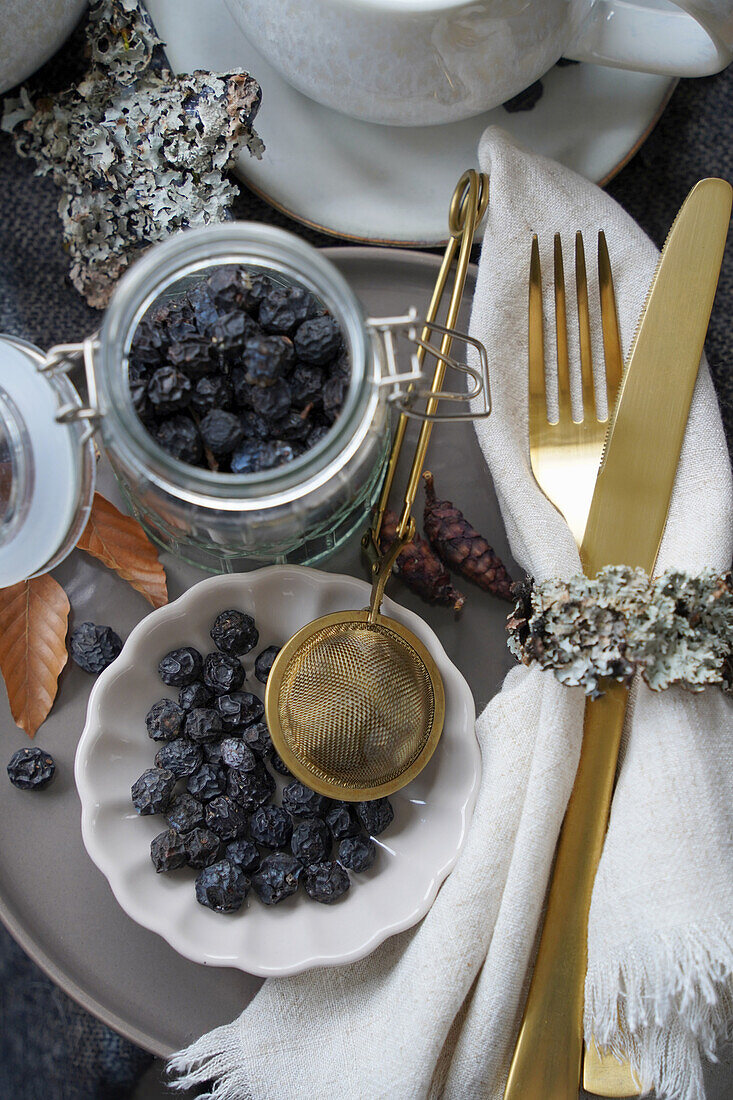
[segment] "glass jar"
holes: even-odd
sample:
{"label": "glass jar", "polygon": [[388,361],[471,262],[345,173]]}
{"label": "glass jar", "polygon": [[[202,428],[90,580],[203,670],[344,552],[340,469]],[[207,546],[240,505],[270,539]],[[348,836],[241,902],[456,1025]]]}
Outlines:
{"label": "glass jar", "polygon": [[[39,351],[25,344],[26,370],[32,361],[35,379],[28,393],[42,381],[50,388],[43,415],[48,419],[52,405],[66,432],[66,450],[76,445],[78,460],[73,475],[67,461],[64,475],[69,489],[53,525],[59,545],[33,571],[52,567],[73,546],[88,512],[91,495],[90,431],[94,431],[114,471],[131,510],[154,540],[179,557],[216,573],[271,562],[315,563],[329,554],[365,523],[380,489],[390,447],[389,411],[385,388],[402,393],[395,365],[392,329],[414,322],[415,316],[370,322],[345,279],[327,258],[296,236],[265,224],[232,222],[184,232],[148,250],[124,275],[114,292],[98,333],[80,344],[53,348],[43,363]],[[305,286],[331,313],[341,328],[351,367],[351,377],[340,414],[327,434],[308,451],[281,467],[252,474],[221,473],[184,464],[161,448],[135,413],[129,386],[128,357],[135,328],[153,303],[164,301],[207,276],[218,264],[238,264],[283,284]],[[8,402],[0,407],[0,444],[14,453],[13,492],[0,499],[0,523],[10,531],[23,509],[23,461],[23,427],[14,428]],[[89,399],[84,405],[65,374],[80,360],[84,364]],[[7,558],[6,579],[12,572],[9,548],[15,536],[8,536],[0,551]],[[48,474],[47,458],[36,475]],[[68,526],[61,538],[62,510]]]}

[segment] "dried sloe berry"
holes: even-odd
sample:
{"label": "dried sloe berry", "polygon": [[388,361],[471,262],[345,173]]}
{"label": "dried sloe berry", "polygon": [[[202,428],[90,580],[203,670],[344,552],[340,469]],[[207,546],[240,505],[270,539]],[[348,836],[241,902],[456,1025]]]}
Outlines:
{"label": "dried sloe berry", "polygon": [[178,704],[186,712],[196,708],[207,707],[211,704],[214,697],[212,691],[200,681],[196,681],[181,688],[178,698]]}
{"label": "dried sloe berry", "polygon": [[264,467],[260,464],[265,444],[259,439],[250,439],[244,441],[232,456],[230,466],[232,474],[247,474],[260,472]]}
{"label": "dried sloe berry", "polygon": [[214,298],[209,285],[202,281],[187,292],[187,299],[199,328],[205,330],[216,322],[218,314],[214,302]]}
{"label": "dried sloe berry", "polygon": [[267,905],[273,905],[278,904],[297,891],[300,877],[303,871],[303,865],[298,859],[285,853],[276,852],[264,858],[259,869],[252,877],[252,885],[260,900]]}
{"label": "dried sloe berry", "polygon": [[241,869],[249,875],[259,867],[261,860],[260,853],[254,843],[245,839],[238,839],[231,842],[226,846],[224,856]]}
{"label": "dried sloe berry", "polygon": [[229,769],[227,779],[227,793],[246,810],[251,812],[267,801],[274,792],[276,785],[274,779],[264,766],[260,766],[250,771],[246,772],[235,769]]}
{"label": "dried sloe berry", "polygon": [[280,650],[279,646],[270,646],[260,652],[255,661],[255,676],[261,683],[266,683],[273,664]]}
{"label": "dried sloe berry", "polygon": [[226,695],[217,696],[216,705],[223,727],[228,730],[233,730],[248,726],[260,721],[264,713],[264,705],[258,697],[249,692],[233,692]]}
{"label": "dried sloe berry", "polygon": [[309,434],[307,442],[309,449],[313,447],[323,439],[330,431],[330,424],[317,424]]}
{"label": "dried sloe berry", "polygon": [[199,425],[199,430],[204,442],[215,455],[226,455],[231,453],[243,439],[244,432],[239,418],[232,413],[214,407],[204,418]]}
{"label": "dried sloe berry", "polygon": [[166,769],[158,768],[152,768],[147,770],[136,780],[131,789],[132,801],[137,812],[142,815],[147,815],[163,813],[169,805],[176,782],[176,778],[172,772]]}
{"label": "dried sloe berry", "polygon": [[220,795],[207,803],[205,811],[205,824],[225,842],[243,836],[246,831],[248,822],[248,815],[240,805],[227,795]]}
{"label": "dried sloe berry", "polygon": [[293,404],[299,408],[312,404],[319,404],[322,399],[322,395],[325,379],[325,374],[322,368],[306,363],[298,363],[293,371],[290,379]]}
{"label": "dried sloe berry", "polygon": [[261,336],[247,339],[243,352],[244,380],[253,387],[269,387],[284,375],[294,363],[295,358],[292,341],[283,336]]}
{"label": "dried sloe berry", "polygon": [[348,381],[337,376],[330,379],[325,385],[323,391],[323,408],[324,414],[330,423],[335,421],[341,409],[348,386]]}
{"label": "dried sloe berry", "polygon": [[291,775],[290,770],[273,747],[269,757],[272,768],[279,774],[287,777]]}
{"label": "dried sloe berry", "polygon": [[261,326],[267,332],[287,335],[310,316],[317,307],[310,293],[303,287],[275,287],[263,299],[260,305],[258,319]]}
{"label": "dried sloe berry", "polygon": [[282,801],[283,807],[293,816],[299,817],[322,816],[328,807],[330,801],[325,797],[313,791],[298,781],[294,781],[283,790]]}
{"label": "dried sloe berry", "polygon": [[338,847],[338,859],[343,866],[358,873],[364,872],[371,868],[376,858],[377,850],[374,841],[370,838],[359,836],[342,839]]}
{"label": "dried sloe berry", "polygon": [[201,461],[203,454],[202,442],[197,428],[194,422],[189,416],[179,415],[161,421],[155,433],[155,439],[164,450],[178,460],[189,465],[196,465]]}
{"label": "dried sloe berry", "polygon": [[344,895],[349,889],[351,884],[348,873],[338,862],[326,860],[306,867],[303,881],[306,892],[312,899],[323,904],[332,904]]}
{"label": "dried sloe berry", "polygon": [[227,859],[223,859],[201,870],[195,881],[195,890],[197,902],[219,913],[228,913],[236,911],[241,908],[249,891],[250,885],[249,880],[240,868]]}
{"label": "dried sloe berry", "polygon": [[148,387],[148,399],[159,414],[169,414],[180,411],[190,403],[192,390],[191,382],[187,376],[173,366],[166,366],[158,369],[152,374]]}
{"label": "dried sloe berry", "polygon": [[215,695],[222,695],[237,691],[245,680],[245,672],[239,660],[221,652],[208,653],[204,660],[203,679],[205,684],[212,689]]}
{"label": "dried sloe berry", "polygon": [[259,634],[252,616],[237,610],[231,609],[219,614],[215,620],[210,632],[210,636],[219,650],[230,656],[240,656],[249,652],[257,645]]}
{"label": "dried sloe berry", "polygon": [[168,829],[154,837],[150,845],[150,854],[152,863],[157,873],[169,872],[185,865],[186,861],[186,856],[184,840],[174,829]]}
{"label": "dried sloe berry", "polygon": [[211,337],[213,345],[227,358],[235,358],[239,356],[244,344],[251,335],[257,331],[257,327],[246,313],[235,309],[219,317],[213,327]]}
{"label": "dried sloe berry", "polygon": [[184,778],[190,776],[201,766],[203,759],[201,749],[190,740],[182,737],[162,744],[155,756],[155,763],[157,767],[164,768],[170,771],[178,778]]}
{"label": "dried sloe berry", "polygon": [[186,716],[185,711],[175,702],[169,698],[164,698],[154,703],[147,714],[145,721],[148,734],[155,741],[169,741],[177,738],[181,734],[184,720]]}
{"label": "dried sloe berry", "polygon": [[257,722],[245,728],[242,733],[242,738],[244,742],[260,759],[264,759],[268,757],[272,750],[272,742],[270,736],[269,731],[265,722],[257,721]]}
{"label": "dried sloe berry", "polygon": [[352,808],[341,802],[329,809],[325,819],[334,839],[339,840],[349,837],[357,836],[360,831],[360,825],[355,816]]}
{"label": "dried sloe berry", "polygon": [[230,409],[233,399],[233,391],[230,383],[224,376],[216,375],[205,375],[197,381],[191,399],[191,406],[194,411],[201,416],[205,416],[208,412],[214,409]]}
{"label": "dried sloe berry", "polygon": [[223,764],[222,753],[222,741],[204,743],[202,747],[204,760],[218,767]]}
{"label": "dried sloe berry", "polygon": [[294,345],[297,358],[302,362],[318,365],[325,365],[334,359],[341,346],[341,334],[338,324],[330,315],[324,315],[306,321],[300,325],[294,336]]}
{"label": "dried sloe berry", "polygon": [[110,665],[121,652],[122,642],[118,635],[108,626],[97,625],[91,622],[85,622],[71,632],[69,639],[69,652],[75,663],[87,673],[98,674]]}
{"label": "dried sloe berry", "polygon": [[168,350],[168,361],[190,377],[199,376],[216,369],[216,362],[210,353],[211,343],[209,338],[196,332],[192,325],[184,324],[170,330],[171,336],[175,337]]}
{"label": "dried sloe berry", "polygon": [[[293,831],[292,821],[287,813],[280,807],[272,805],[266,805],[258,808],[252,815],[250,822],[250,834],[255,841],[264,846],[277,849],[285,847],[290,839]],[[295,856],[301,853],[294,852]]]}
{"label": "dried sloe berry", "polygon": [[271,422],[272,433],[279,441],[294,443],[301,443],[306,440],[312,428],[312,424],[304,409],[302,413],[292,409],[282,419]]}
{"label": "dried sloe berry", "polygon": [[330,852],[332,840],[328,827],[322,819],[316,818],[305,818],[298,821],[292,833],[291,848],[294,855],[307,865],[320,862],[327,859]]}
{"label": "dried sloe berry", "polygon": [[238,769],[245,772],[254,770],[257,762],[254,753],[240,738],[230,737],[220,741],[221,760],[228,767]]}
{"label": "dried sloe berry", "polygon": [[227,783],[226,771],[221,767],[208,762],[203,764],[188,778],[187,789],[193,796],[204,802],[208,801],[225,791]]}
{"label": "dried sloe berry", "polygon": [[275,381],[267,387],[251,386],[248,391],[249,402],[256,413],[270,420],[276,420],[286,415],[291,408],[291,389],[287,382],[282,378]]}
{"label": "dried sloe berry", "polygon": [[166,820],[171,828],[180,834],[185,834],[203,823],[204,813],[204,808],[201,802],[195,798],[190,793],[184,792],[175,797],[171,802],[165,814]]}
{"label": "dried sloe berry", "polygon": [[250,276],[245,271],[243,281],[245,286],[243,304],[245,309],[253,316],[257,314],[260,305],[263,299],[270,293],[273,288],[273,283],[267,276],[263,275]]}
{"label": "dried sloe berry", "polygon": [[235,451],[231,461],[231,469],[233,473],[251,473],[276,468],[291,461],[301,453],[297,446],[280,440],[275,440],[270,442],[248,441]]}
{"label": "dried sloe berry", "polygon": [[244,297],[244,285],[242,269],[236,265],[218,265],[209,276],[207,280],[209,288],[219,308],[232,307],[243,303]]}
{"label": "dried sloe berry", "polygon": [[55,764],[51,754],[35,746],[22,748],[13,753],[7,766],[7,772],[11,783],[20,790],[41,790],[51,782],[55,773]]}
{"label": "dried sloe berry", "polygon": [[205,867],[213,863],[218,859],[222,847],[220,838],[211,830],[204,827],[198,827],[184,836],[184,842],[187,864],[192,867],[198,869]]}
{"label": "dried sloe berry", "polygon": [[158,666],[159,676],[166,685],[179,687],[191,684],[200,679],[203,668],[203,659],[200,653],[192,647],[188,646],[171,651],[163,657]]}
{"label": "dried sloe berry", "polygon": [[185,731],[186,737],[198,744],[218,740],[222,735],[222,722],[218,711],[210,707],[195,708],[186,714],[185,725]]}
{"label": "dried sloe berry", "polygon": [[366,831],[372,836],[378,835],[386,829],[394,818],[394,811],[388,798],[384,797],[375,800],[358,802],[355,807],[355,811],[359,820]]}

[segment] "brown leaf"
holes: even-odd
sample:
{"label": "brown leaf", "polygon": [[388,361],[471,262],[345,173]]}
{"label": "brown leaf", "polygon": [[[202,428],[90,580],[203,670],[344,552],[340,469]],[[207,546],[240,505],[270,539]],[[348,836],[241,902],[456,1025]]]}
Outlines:
{"label": "brown leaf", "polygon": [[53,578],[46,574],[0,590],[0,669],[6,685],[11,711],[16,724],[32,737],[48,715],[56,695],[58,678],[68,659],[65,642],[70,606],[65,591]]}
{"label": "brown leaf", "polygon": [[166,604],[168,600],[165,572],[158,559],[157,552],[140,525],[135,519],[122,513],[99,493],[95,493],[89,520],[83,533],[77,544],[79,548],[89,553],[126,580],[156,608]]}

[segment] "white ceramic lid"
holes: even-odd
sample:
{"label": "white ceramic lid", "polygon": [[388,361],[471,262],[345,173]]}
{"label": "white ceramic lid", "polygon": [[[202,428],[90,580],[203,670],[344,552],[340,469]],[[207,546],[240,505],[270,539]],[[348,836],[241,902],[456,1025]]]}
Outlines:
{"label": "white ceramic lid", "polygon": [[77,391],[65,375],[49,376],[38,372],[44,357],[36,347],[14,337],[0,336],[0,587],[6,587],[55,566],[73,549],[88,514],[94,487],[93,441],[82,442],[86,426],[78,423],[58,423],[55,416],[63,404],[82,405]]}

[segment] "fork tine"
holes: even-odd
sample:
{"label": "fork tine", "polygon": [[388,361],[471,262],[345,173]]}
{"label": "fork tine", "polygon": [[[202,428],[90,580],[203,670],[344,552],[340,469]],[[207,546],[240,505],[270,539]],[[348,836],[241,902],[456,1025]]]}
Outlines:
{"label": "fork tine", "polygon": [[578,230],[575,240],[576,293],[577,297],[583,410],[583,419],[591,415],[595,408],[591,341],[585,255],[582,234]]}
{"label": "fork tine", "polygon": [[605,233],[600,229],[598,236],[598,267],[601,315],[604,351],[608,411],[612,411],[621,379],[623,367],[623,357],[612,274]]}
{"label": "fork tine", "polygon": [[533,235],[532,241],[529,286],[529,337],[528,341],[529,387],[529,417],[530,439],[534,439],[541,425],[547,422],[547,408],[546,403],[542,303],[542,288],[540,262],[537,236]]}
{"label": "fork tine", "polygon": [[557,232],[554,238],[554,279],[557,359],[558,404],[560,421],[572,419],[570,386],[566,306],[564,273],[561,238]]}

